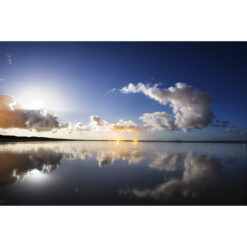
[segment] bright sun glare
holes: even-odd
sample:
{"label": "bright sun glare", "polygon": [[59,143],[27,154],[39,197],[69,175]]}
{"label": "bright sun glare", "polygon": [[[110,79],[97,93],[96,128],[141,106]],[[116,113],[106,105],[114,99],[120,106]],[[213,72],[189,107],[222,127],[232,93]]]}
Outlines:
{"label": "bright sun glare", "polygon": [[18,100],[20,100],[21,105],[23,105],[25,109],[32,110],[38,110],[42,109],[54,111],[59,111],[64,109],[68,107],[68,103],[66,101],[66,97],[63,97],[61,90],[50,86],[46,87],[40,83],[41,84],[33,85],[29,85],[23,88],[14,94]]}
{"label": "bright sun glare", "polygon": [[28,103],[27,101],[24,106],[25,106],[26,109],[33,110],[37,110],[46,108],[46,104],[40,100],[34,99],[32,100],[31,98]]}
{"label": "bright sun glare", "polygon": [[49,92],[47,92],[41,88],[31,88],[31,87],[26,90],[19,93],[19,96],[18,94],[21,103],[24,107],[26,109],[30,110],[49,109],[54,106],[53,102],[52,101],[55,97],[55,95],[54,94],[52,98]]}

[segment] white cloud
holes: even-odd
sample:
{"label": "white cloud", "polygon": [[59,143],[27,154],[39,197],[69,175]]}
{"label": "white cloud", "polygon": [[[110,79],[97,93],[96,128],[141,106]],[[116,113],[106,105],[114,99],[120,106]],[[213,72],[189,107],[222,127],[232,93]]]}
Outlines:
{"label": "white cloud", "polygon": [[175,124],[171,121],[171,116],[165,112],[155,112],[153,113],[144,113],[140,118],[144,123],[144,127],[146,128],[150,128],[155,131],[158,130],[169,130],[167,131],[175,130],[176,128]]}
{"label": "white cloud", "polygon": [[112,124],[111,126],[111,130],[116,131],[121,131],[134,132],[139,131],[141,130],[141,126],[140,126],[131,120],[128,121],[120,120],[115,124]]}
{"label": "white cloud", "polygon": [[176,83],[174,87],[170,87],[167,89],[162,89],[158,88],[158,84],[151,86],[148,84],[139,83],[135,85],[131,83],[127,86],[122,88],[120,91],[125,94],[132,93],[142,93],[150,98],[159,102],[159,103],[164,105],[169,104],[172,108],[175,120],[174,124],[185,131],[192,129],[199,129],[207,127],[212,121],[214,117],[211,107],[212,99],[206,92],[201,91],[194,87],[185,83]]}
{"label": "white cloud", "polygon": [[75,129],[78,131],[87,131],[88,130],[88,126],[85,125],[81,122],[79,122],[75,124]]}
{"label": "white cloud", "polygon": [[54,132],[61,131],[67,133],[78,132],[85,131],[89,131],[89,127],[88,126],[83,124],[84,123],[79,122],[75,124],[74,124],[70,122],[63,122],[61,123],[60,123],[58,128],[54,130],[56,131]]}
{"label": "white cloud", "polygon": [[101,118],[99,116],[93,115],[91,116],[90,117],[90,123],[89,125],[93,128],[97,130],[109,128],[107,127],[110,125],[107,121],[103,120],[101,120]]}
{"label": "white cloud", "polygon": [[100,120],[102,119],[98,116],[93,115],[93,116],[90,117],[90,124],[89,124],[92,128],[97,130],[112,131],[119,131],[134,132],[139,131],[141,130],[141,126],[140,126],[131,120],[126,121],[124,120],[118,120],[118,122],[116,123],[110,123],[104,120]]}

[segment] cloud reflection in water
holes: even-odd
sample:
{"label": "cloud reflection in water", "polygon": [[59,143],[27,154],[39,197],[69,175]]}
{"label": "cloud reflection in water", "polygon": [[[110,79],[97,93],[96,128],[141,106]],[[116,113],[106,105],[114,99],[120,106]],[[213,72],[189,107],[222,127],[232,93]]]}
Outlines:
{"label": "cloud reflection in water", "polygon": [[49,142],[51,143],[26,143],[4,144],[0,145],[0,167],[0,186],[15,183],[18,181],[24,181],[25,176],[29,174],[32,170],[37,170],[41,172],[45,170],[48,172],[55,170],[60,164],[63,159],[68,160],[87,160],[92,159],[97,161],[100,167],[105,165],[112,164],[117,160],[121,160],[125,161],[129,164],[139,164],[146,156],[146,152],[139,150],[134,150],[127,148],[116,147],[116,145],[111,145],[111,149],[103,147],[99,150],[94,150],[92,145],[83,145],[86,143],[71,142],[73,143],[63,142],[55,143]]}
{"label": "cloud reflection in water", "polygon": [[152,168],[163,169],[167,171],[176,170],[183,166],[183,174],[181,178],[171,179],[158,186],[153,189],[134,189],[129,191],[129,193],[132,193],[138,197],[149,197],[153,198],[157,200],[165,199],[172,196],[181,196],[181,195],[185,197],[190,196],[195,197],[204,190],[207,190],[208,188],[213,186],[219,181],[221,165],[219,161],[215,158],[210,156],[200,155],[190,153],[182,158],[182,155],[175,154],[173,155],[164,154],[151,163]]}
{"label": "cloud reflection in water", "polygon": [[[23,181],[25,177],[36,172],[51,172],[56,170],[63,161],[72,161],[77,160],[82,168],[84,163],[79,162],[83,160],[88,162],[89,165],[98,165],[103,181],[107,181],[106,171],[102,167],[114,165],[114,167],[119,168],[120,164],[131,165],[137,165],[141,168],[133,173],[132,167],[122,176],[130,176],[134,179],[128,187],[122,188],[119,180],[116,181],[119,196],[128,198],[133,197],[139,200],[147,200],[166,201],[174,197],[191,198],[195,198],[206,191],[215,187],[221,179],[222,167],[226,165],[230,165],[235,162],[234,157],[241,156],[240,152],[246,151],[238,147],[225,146],[223,150],[215,148],[208,144],[201,145],[195,144],[187,144],[181,145],[175,144],[145,143],[140,143],[137,145],[133,143],[122,143],[119,145],[113,142],[45,142],[41,143],[18,143],[0,144],[0,186],[15,184],[16,182]],[[140,169],[148,171],[150,178],[138,175]],[[164,177],[163,183],[158,179],[153,181],[154,174],[160,174]],[[114,174],[113,172],[110,179],[114,180]],[[71,163],[65,162],[69,167]],[[117,189],[112,186],[112,190]]]}

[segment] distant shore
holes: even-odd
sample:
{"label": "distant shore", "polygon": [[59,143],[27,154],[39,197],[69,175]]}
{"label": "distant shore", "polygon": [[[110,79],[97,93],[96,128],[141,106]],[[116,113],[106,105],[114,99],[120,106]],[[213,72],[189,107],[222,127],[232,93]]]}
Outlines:
{"label": "distant shore", "polygon": [[74,140],[62,139],[53,138],[41,137],[28,137],[10,136],[0,135],[0,143],[3,142],[26,142],[43,141],[72,141]]}
{"label": "distant shore", "polygon": [[[114,142],[119,140],[91,140],[69,139],[54,138],[40,137],[26,137],[10,136],[0,135],[0,143],[17,142],[46,142],[44,141],[52,142],[71,141],[75,142],[78,141],[100,141],[105,142],[107,141]],[[151,142],[180,143],[240,143],[238,144],[244,143],[242,144],[247,143],[247,139],[246,141],[225,140],[200,140],[194,141],[176,140],[139,140],[134,142]],[[132,142],[135,140],[121,140],[119,141],[123,142]]]}

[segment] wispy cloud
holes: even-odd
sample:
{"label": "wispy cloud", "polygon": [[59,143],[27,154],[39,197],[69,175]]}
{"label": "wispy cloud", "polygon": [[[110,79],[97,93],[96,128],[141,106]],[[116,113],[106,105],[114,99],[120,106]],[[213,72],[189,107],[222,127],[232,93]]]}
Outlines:
{"label": "wispy cloud", "polygon": [[113,88],[107,92],[107,94],[112,93],[117,91],[117,89],[115,88]]}
{"label": "wispy cloud", "polygon": [[7,53],[9,54],[6,54],[7,60],[8,60],[8,64],[11,65],[12,63],[12,58],[11,54]]}

